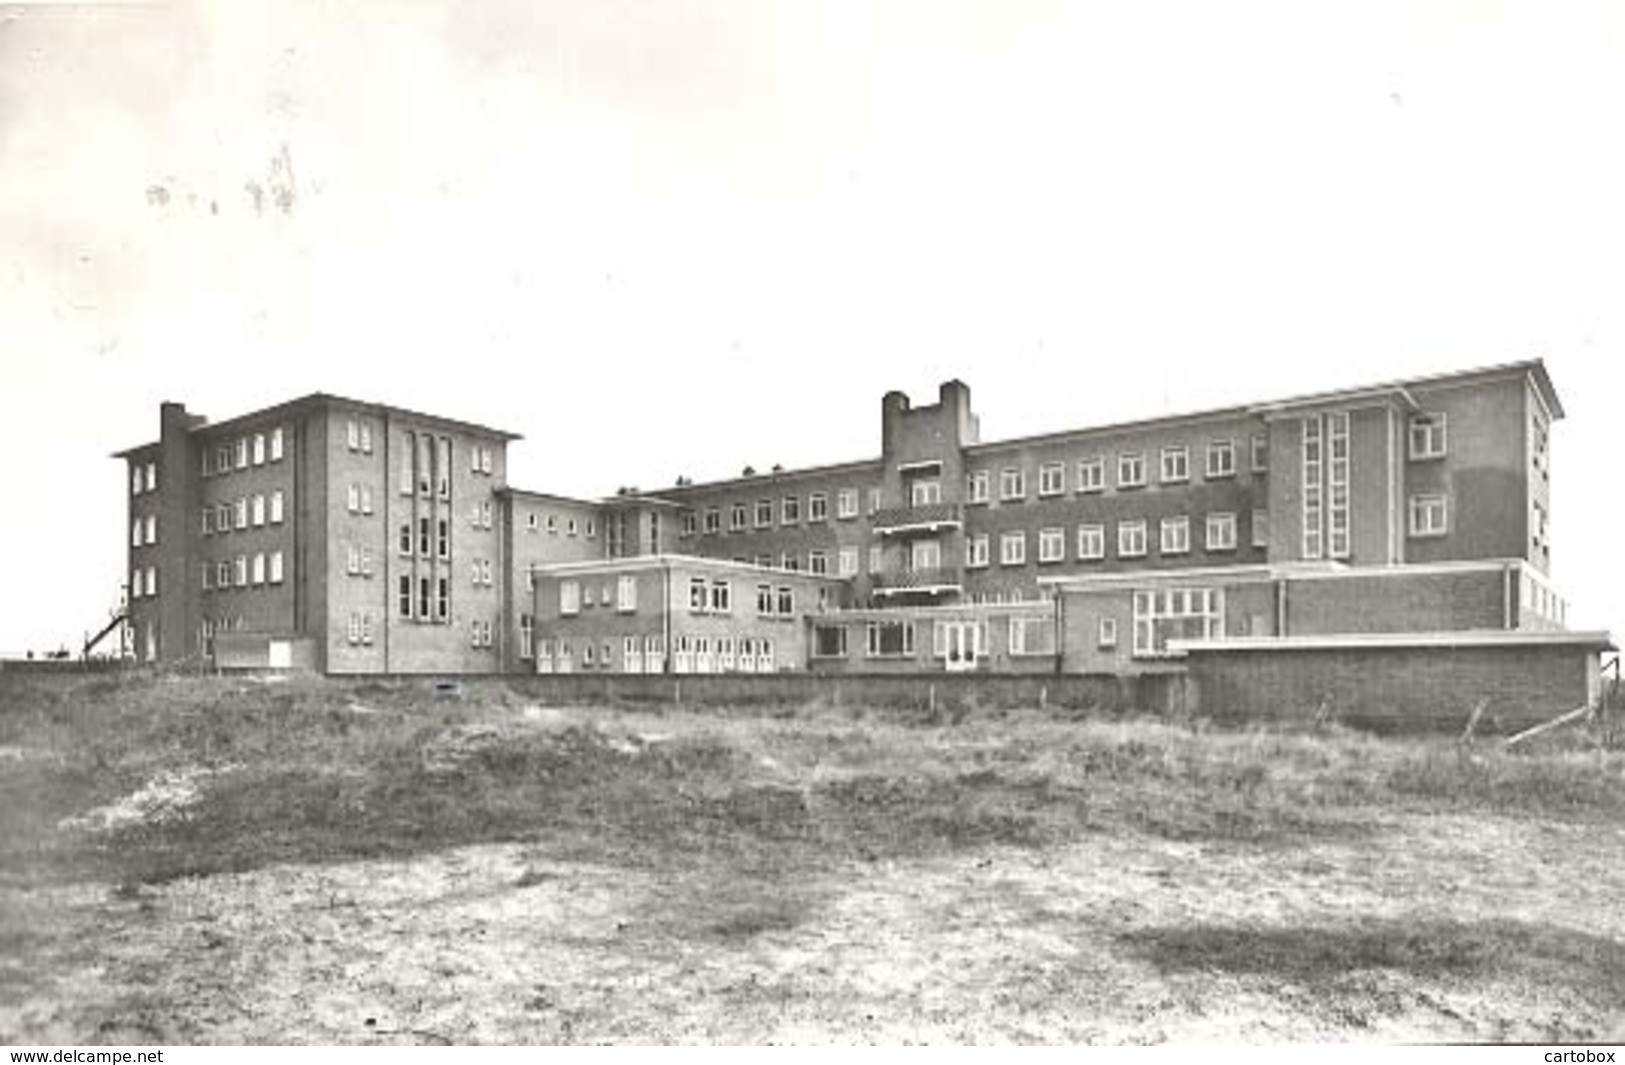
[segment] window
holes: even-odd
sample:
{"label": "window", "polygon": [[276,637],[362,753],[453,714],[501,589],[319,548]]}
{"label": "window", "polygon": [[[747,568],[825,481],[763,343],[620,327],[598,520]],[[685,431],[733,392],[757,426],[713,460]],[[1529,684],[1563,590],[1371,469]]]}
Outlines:
{"label": "window", "polygon": [[[436,593],[437,597],[436,608],[438,620],[443,623],[449,622],[450,584],[449,578],[442,577],[437,580]],[[424,607],[427,609],[427,602]]]}
{"label": "window", "polygon": [[988,534],[980,534],[966,538],[966,567],[971,568],[983,568],[989,566],[990,538]]}
{"label": "window", "polygon": [[1133,600],[1134,630],[1133,654],[1137,656],[1155,656],[1167,653],[1167,642],[1172,639],[1211,639],[1221,634],[1222,592],[1216,589],[1200,588],[1134,592]]}
{"label": "window", "polygon": [[1189,519],[1186,515],[1161,519],[1160,530],[1160,552],[1165,555],[1188,553],[1190,546],[1190,526]]}
{"label": "window", "polygon": [[158,572],[156,566],[148,566],[145,571],[145,595],[151,597],[158,595]]}
{"label": "window", "polygon": [[778,615],[788,618],[794,614],[794,600],[793,589],[788,586],[780,586],[777,590],[776,604]]}
{"label": "window", "polygon": [[1008,501],[1021,500],[1025,498],[1025,471],[1020,468],[1013,467],[1002,469],[1000,473],[1000,499]]}
{"label": "window", "polygon": [[800,519],[800,496],[785,496],[781,502],[781,524],[788,525],[799,523]]}
{"label": "window", "polygon": [[248,583],[248,569],[249,561],[246,555],[238,555],[233,560],[232,566],[231,583],[237,587],[246,587]]}
{"label": "window", "polygon": [[1549,430],[1547,422],[1539,413],[1532,413],[1531,421],[1530,446],[1532,465],[1545,476],[1548,476],[1549,449]]}
{"label": "window", "polygon": [[245,437],[235,441],[234,467],[239,470],[247,468],[249,461],[249,440]]}
{"label": "window", "polygon": [[418,553],[421,557],[428,558],[431,554],[431,518],[421,516],[418,520]]}
{"label": "window", "polygon": [[1038,540],[1039,556],[1039,563],[1048,563],[1064,561],[1065,557],[1064,530],[1060,528],[1044,528],[1039,531]]}
{"label": "window", "polygon": [[206,536],[212,534],[215,530],[215,512],[213,507],[206,506],[201,509],[201,533]]}
{"label": "window", "polygon": [[351,612],[348,617],[347,624],[347,642],[353,645],[360,643],[361,630],[360,614],[357,612]]}
{"label": "window", "polygon": [[773,505],[771,500],[763,499],[756,503],[755,522],[756,528],[766,528],[771,526],[773,519]]}
{"label": "window", "polygon": [[855,577],[858,571],[858,547],[843,547],[839,549],[837,563],[839,576],[845,578]]}
{"label": "window", "polygon": [[1026,560],[1026,531],[1003,532],[1000,537],[1001,557],[1001,564],[1007,566],[1024,564]]}
{"label": "window", "polygon": [[1269,511],[1262,509],[1254,509],[1251,516],[1252,526],[1252,543],[1254,547],[1265,548],[1269,547]]}
{"label": "window", "polygon": [[637,608],[637,581],[635,576],[629,575],[621,575],[617,580],[616,603],[617,611],[625,613],[635,612]]}
{"label": "window", "polygon": [[144,522],[139,516],[132,521],[131,536],[131,547],[139,547],[143,545],[144,527]]}
{"label": "window", "polygon": [[872,516],[881,509],[882,493],[880,487],[870,487],[868,494],[868,513]]}
{"label": "window", "polygon": [[758,554],[755,558],[754,564],[760,568],[772,568],[774,564],[773,556],[770,554]]}
{"label": "window", "polygon": [[1061,495],[1064,491],[1064,465],[1060,462],[1051,462],[1041,465],[1039,473],[1039,493],[1040,497]]}
{"label": "window", "polygon": [[784,570],[794,572],[800,570],[800,563],[799,556],[795,553],[786,551],[781,556],[780,568]]}
{"label": "window", "polygon": [[743,503],[733,503],[730,509],[730,531],[742,531],[748,527],[748,506]]}
{"label": "window", "polygon": [[813,641],[812,656],[817,657],[846,657],[848,652],[847,641],[847,626],[840,624],[820,624],[813,627]]}
{"label": "window", "polygon": [[259,585],[264,584],[266,572],[266,555],[262,552],[258,552],[253,556],[252,565],[252,584]]}
{"label": "window", "polygon": [[355,575],[360,572],[360,550],[357,544],[346,544],[346,574]]}
{"label": "window", "polygon": [[1303,505],[1302,556],[1306,559],[1321,559],[1324,549],[1323,528],[1324,512],[1323,481],[1324,459],[1321,415],[1312,415],[1302,419],[1302,467]]}
{"label": "window", "polygon": [[1140,487],[1146,484],[1145,456],[1142,452],[1119,454],[1117,479],[1119,488]]}
{"label": "window", "polygon": [[144,520],[145,526],[145,537],[147,545],[155,545],[158,541],[158,525],[156,515],[147,515]]}
{"label": "window", "polygon": [[222,589],[231,587],[233,582],[234,566],[232,562],[222,560],[217,563],[216,570],[216,587]]}
{"label": "window", "polygon": [[1237,521],[1235,513],[1219,512],[1208,514],[1206,518],[1205,547],[1207,551],[1227,551],[1235,549],[1237,542]]}
{"label": "window", "polygon": [[871,546],[869,550],[869,572],[872,574],[878,573],[882,570],[883,564],[883,550],[881,545],[876,544]]}
{"label": "window", "polygon": [[443,499],[448,499],[450,495],[451,443],[449,438],[443,436],[438,438],[438,445],[436,471],[437,495]]}
{"label": "window", "polygon": [[941,499],[941,485],[940,480],[932,479],[913,481],[910,486],[910,505],[915,506],[928,506],[940,503]]}
{"label": "window", "polygon": [[351,451],[355,451],[359,449],[360,440],[359,427],[358,422],[353,418],[346,421],[346,446]]}
{"label": "window", "polygon": [[858,493],[856,489],[849,488],[840,490],[837,496],[837,517],[844,520],[856,518],[858,514]]}
{"label": "window", "polygon": [[731,613],[731,583],[722,579],[712,579],[710,590],[710,609],[712,613],[727,614]]}
{"label": "window", "polygon": [[228,444],[223,444],[216,449],[215,462],[215,473],[220,474],[228,472],[232,467],[233,448]]}
{"label": "window", "polygon": [[866,627],[867,643],[866,652],[868,657],[905,657],[914,655],[914,625],[912,621],[869,621]]}
{"label": "window", "polygon": [[523,612],[520,616],[520,636],[519,657],[523,660],[531,660],[534,656],[534,621],[533,616]]}
{"label": "window", "polygon": [[1347,412],[1335,412],[1327,415],[1327,443],[1329,451],[1328,554],[1334,559],[1347,559],[1350,555],[1350,516],[1349,505],[1350,457],[1349,416]]}
{"label": "window", "polygon": [[560,604],[559,610],[561,615],[569,616],[578,614],[580,609],[580,584],[574,580],[561,581],[559,586]]}
{"label": "window", "polygon": [[266,513],[266,497],[262,494],[256,494],[252,500],[252,523],[256,528],[265,525]]}
{"label": "window", "polygon": [[1117,618],[1103,617],[1099,620],[1097,641],[1098,647],[1102,649],[1113,649],[1117,646],[1118,634]]}
{"label": "window", "polygon": [[404,556],[410,556],[413,542],[411,522],[404,522],[399,525],[399,553]]}
{"label": "window", "polygon": [[355,484],[350,484],[347,490],[347,509],[349,513],[354,514],[359,513],[361,508],[360,491],[360,486]]}
{"label": "window", "polygon": [[1236,472],[1235,444],[1231,441],[1224,440],[1210,442],[1207,449],[1205,476],[1210,479],[1233,477]]}
{"label": "window", "polygon": [[1164,446],[1161,451],[1161,475],[1160,479],[1162,483],[1174,483],[1187,481],[1189,477],[1189,451],[1186,445]]}
{"label": "window", "polygon": [[989,486],[990,478],[988,470],[980,470],[967,475],[966,486],[966,503],[979,504],[987,503],[989,499]]}
{"label": "window", "polygon": [[808,508],[807,521],[812,522],[823,522],[828,520],[828,498],[826,493],[812,493],[808,499]]}
{"label": "window", "polygon": [[1254,472],[1261,472],[1268,469],[1269,452],[1267,435],[1262,433],[1251,435],[1251,465]]}
{"label": "window", "polygon": [[1014,656],[1033,655],[1053,655],[1056,650],[1055,632],[1053,619],[1047,617],[1013,616],[1009,619],[1008,634],[1009,653]]}
{"label": "window", "polygon": [[1077,555],[1080,560],[1099,560],[1105,558],[1105,535],[1104,526],[1100,524],[1085,524],[1078,527],[1077,536]]}
{"label": "window", "polygon": [[772,586],[767,584],[760,584],[756,586],[757,613],[762,616],[771,616],[774,611],[774,603]]}
{"label": "window", "polygon": [[256,433],[252,439],[252,463],[257,466],[265,464],[266,440],[264,433]]}
{"label": "window", "polygon": [[284,453],[284,431],[282,427],[276,427],[271,430],[269,441],[269,459],[273,462],[282,460]]}
{"label": "window", "polygon": [[689,598],[689,608],[691,612],[702,613],[707,610],[708,602],[707,583],[704,577],[694,577],[690,579]]}
{"label": "window", "polygon": [[131,495],[139,495],[143,490],[144,481],[142,468],[132,464],[131,471]]}
{"label": "window", "polygon": [[222,502],[217,506],[216,519],[216,530],[220,533],[229,532],[233,527],[233,508],[230,504]]}
{"label": "window", "polygon": [[721,532],[721,519],[719,507],[712,507],[707,509],[704,515],[704,531],[708,534],[715,534]]}
{"label": "window", "polygon": [[449,537],[451,523],[449,519],[442,518],[437,521],[436,535],[436,544],[437,554],[440,559],[450,559]]}
{"label": "window", "polygon": [[282,490],[274,490],[270,496],[269,521],[273,524],[281,524],[284,519],[284,494]]}
{"label": "window", "polygon": [[1414,460],[1443,458],[1447,453],[1446,415],[1442,412],[1419,414],[1412,417],[1409,424],[1409,457]]}
{"label": "window", "polygon": [[1119,558],[1145,557],[1147,550],[1147,526],[1144,520],[1118,522],[1117,528],[1118,540],[1117,554]]}
{"label": "window", "polygon": [[1092,493],[1104,491],[1104,459],[1098,456],[1094,456],[1079,461],[1077,470],[1078,480],[1077,492],[1082,493]]}
{"label": "window", "polygon": [[211,589],[213,585],[214,567],[212,563],[205,562],[201,564],[201,589],[207,591]]}
{"label": "window", "polygon": [[284,556],[281,550],[270,552],[268,557],[269,565],[268,582],[274,584],[281,584],[284,578]]}
{"label": "window", "polygon": [[808,571],[813,574],[824,575],[829,573],[828,558],[828,552],[820,550],[814,550],[809,553],[808,566]]}
{"label": "window", "polygon": [[249,525],[249,500],[244,497],[237,500],[235,504],[235,529],[246,529]]}
{"label": "window", "polygon": [[566,535],[570,537],[574,537],[578,535],[578,523],[576,518],[572,517],[566,520]]}
{"label": "window", "polygon": [[1423,494],[1412,496],[1409,501],[1409,531],[1411,536],[1421,537],[1446,535],[1447,529],[1447,500],[1443,494]]}
{"label": "window", "polygon": [[1534,502],[1532,506],[1531,537],[1533,545],[1538,548],[1548,543],[1549,531],[1549,522],[1547,510],[1540,502]]}

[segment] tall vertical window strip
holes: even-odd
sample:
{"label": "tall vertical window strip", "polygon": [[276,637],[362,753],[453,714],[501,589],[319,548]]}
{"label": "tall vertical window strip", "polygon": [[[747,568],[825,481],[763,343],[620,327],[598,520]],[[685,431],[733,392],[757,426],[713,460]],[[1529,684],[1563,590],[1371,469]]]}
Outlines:
{"label": "tall vertical window strip", "polygon": [[1335,412],[1327,415],[1327,443],[1329,451],[1328,552],[1333,559],[1347,559],[1351,554],[1349,501],[1350,485],[1350,453],[1349,416],[1347,412]]}
{"label": "tall vertical window strip", "polygon": [[1322,416],[1311,415],[1302,420],[1303,453],[1302,460],[1303,512],[1302,556],[1306,559],[1320,559],[1324,552],[1323,534],[1324,516],[1324,446]]}
{"label": "tall vertical window strip", "polygon": [[404,446],[400,452],[399,490],[402,495],[410,495],[413,491],[413,457],[416,451],[415,436],[412,432],[406,432],[404,436]]}

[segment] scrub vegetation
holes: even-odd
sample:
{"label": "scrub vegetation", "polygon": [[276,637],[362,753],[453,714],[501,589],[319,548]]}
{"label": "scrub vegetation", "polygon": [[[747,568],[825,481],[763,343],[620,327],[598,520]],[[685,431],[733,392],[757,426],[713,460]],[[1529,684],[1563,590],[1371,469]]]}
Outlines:
{"label": "scrub vegetation", "polygon": [[1143,718],[985,711],[947,720],[909,710],[832,706],[711,715],[698,708],[536,706],[520,682],[420,683],[0,674],[0,1041],[12,1043],[1009,1041],[1020,1042],[1575,1040],[1619,1038],[1625,992],[1625,757],[1580,729],[1554,733],[1509,751],[1498,742],[1381,739],[1335,729],[1220,730]]}

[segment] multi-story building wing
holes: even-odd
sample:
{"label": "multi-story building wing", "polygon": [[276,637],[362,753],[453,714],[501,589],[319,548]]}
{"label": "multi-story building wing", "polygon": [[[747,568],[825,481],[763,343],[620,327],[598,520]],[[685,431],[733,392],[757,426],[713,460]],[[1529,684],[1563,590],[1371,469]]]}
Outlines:
{"label": "multi-story building wing", "polygon": [[498,502],[506,471],[506,445],[515,435],[436,416],[317,394],[213,425],[172,403],[162,407],[159,442],[120,453],[131,469],[131,519],[158,516],[158,543],[130,547],[129,617],[138,658],[173,662],[205,656],[223,665],[303,666],[333,673],[496,670],[496,639],[507,604],[496,583],[503,566]]}
{"label": "multi-story building wing", "polygon": [[221,665],[297,665],[333,673],[549,671],[706,672],[798,669],[883,672],[960,669],[1131,673],[1177,669],[1186,644],[1448,633],[1510,634],[1562,630],[1566,607],[1550,585],[1550,429],[1563,411],[1542,363],[1532,361],[1256,404],[985,442],[965,384],[950,380],[929,405],[892,391],[882,398],[879,457],[798,470],[746,471],[736,478],[588,501],[506,487],[506,432],[401,409],[317,394],[214,425],[165,403],[158,442],[120,453],[129,468],[129,616],[135,654],[151,661],[206,656]]}

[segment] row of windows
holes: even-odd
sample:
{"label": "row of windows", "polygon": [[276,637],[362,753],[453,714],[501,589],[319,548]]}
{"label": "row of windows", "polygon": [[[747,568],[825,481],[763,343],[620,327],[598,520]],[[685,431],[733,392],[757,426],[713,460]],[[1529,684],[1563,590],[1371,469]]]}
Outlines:
{"label": "row of windows", "polygon": [[[1235,550],[1237,546],[1237,515],[1229,512],[1217,512],[1206,515],[1204,549],[1210,552]],[[1143,519],[1116,522],[1117,558],[1144,557],[1148,551],[1148,522]],[[1191,550],[1191,525],[1189,516],[1180,515],[1161,519],[1159,547],[1162,555],[1186,554]],[[1075,557],[1082,562],[1106,558],[1106,525],[1097,523],[1078,525],[1075,538]],[[1037,530],[1037,562],[1055,563],[1066,561],[1066,530],[1058,527]],[[1007,566],[1025,565],[1028,560],[1028,531],[1016,530],[999,535],[999,564]],[[966,538],[966,564],[970,569],[990,566],[991,538],[987,533]],[[1252,542],[1255,547],[1268,547],[1268,513],[1256,509],[1252,514]]]}
{"label": "row of windows", "polygon": [[153,565],[142,568],[136,568],[131,571],[129,586],[129,596],[131,600],[147,597],[156,596],[158,592],[157,569]]}
{"label": "row of windows", "polygon": [[[568,639],[542,639],[536,647],[537,671],[543,673],[570,673],[578,669],[630,673],[664,673],[666,666],[665,642],[660,635],[635,635],[576,643]],[[754,636],[700,636],[680,635],[672,641],[671,671],[682,674],[742,672],[747,673],[775,671],[775,647],[773,638]]]}
{"label": "row of windows", "polygon": [[[779,500],[776,519],[774,499],[759,499],[755,503],[735,502],[729,506],[729,531],[744,531],[750,528],[763,529],[772,527],[776,523],[786,526],[800,524],[803,519],[803,501],[800,495],[788,495]],[[837,491],[835,499],[835,517],[839,520],[855,520],[859,515],[859,489],[848,488]],[[805,521],[810,524],[828,521],[830,514],[828,492],[815,492],[805,498]],[[703,514],[703,527],[706,534],[722,533],[722,506],[706,508]],[[694,536],[699,530],[702,516],[696,511],[685,511],[681,517],[680,536]],[[880,488],[870,488],[869,513],[873,514],[880,506]]]}
{"label": "row of windows", "polygon": [[[417,519],[416,554],[423,558],[437,557],[444,560],[450,558],[450,520],[445,518],[435,519],[425,516]],[[398,525],[398,550],[400,555],[409,557],[414,554],[413,523],[403,522]]]}
{"label": "row of windows", "polygon": [[158,541],[158,528],[156,515],[137,516],[132,522],[131,547],[138,547],[156,545]]}
{"label": "row of windows", "polygon": [[[559,611],[561,616],[574,616],[596,603],[604,608],[613,605],[617,612],[626,613],[635,612],[637,608],[637,588],[635,576],[624,575],[619,577],[613,587],[607,582],[602,584],[595,598],[594,585],[574,579],[559,582]],[[694,577],[690,579],[688,606],[692,614],[731,614],[733,610],[732,582],[722,578]],[[758,616],[774,618],[790,618],[795,612],[794,588],[763,583],[756,586],[756,608]]]}
{"label": "row of windows", "polygon": [[400,619],[447,625],[450,621],[450,579],[445,576],[420,576],[414,581],[413,575],[403,574],[397,578],[397,612]]}
{"label": "row of windows", "polygon": [[284,553],[278,550],[269,552],[258,552],[252,555],[238,555],[233,558],[200,563],[200,587],[205,591],[281,584],[284,579]]}
{"label": "row of windows", "polygon": [[[865,658],[913,658],[916,650],[916,620],[906,619],[893,621],[876,619],[861,623],[864,639],[863,649]],[[932,658],[945,658],[961,650],[972,658],[987,655],[989,646],[987,619],[959,621],[937,620],[932,623]],[[1052,617],[1013,615],[1007,619],[1007,647],[1011,656],[1054,655],[1057,651],[1055,624]],[[837,622],[826,622],[813,625],[811,654],[815,658],[843,658],[849,655],[849,632],[857,625]]]}
{"label": "row of windows", "polygon": [[222,502],[216,505],[203,507],[201,511],[201,531],[204,536],[219,534],[272,524],[281,524],[284,519],[284,494],[280,489],[268,494],[256,494],[251,497],[242,497],[233,502]]}
{"label": "row of windows", "polygon": [[[559,535],[561,527],[558,515],[550,513],[544,516],[532,511],[526,518],[526,528],[529,533],[538,533],[544,526],[548,535]],[[577,517],[567,517],[562,524],[565,536],[576,537],[584,524],[586,538],[596,538],[596,525],[594,519],[587,518],[578,523]]]}
{"label": "row of windows", "polygon": [[282,460],[284,456],[284,428],[276,427],[267,432],[260,432],[238,438],[234,441],[203,448],[200,456],[201,472],[204,477],[214,476]]}
{"label": "row of windows", "polygon": [[1133,595],[1133,654],[1140,657],[1166,655],[1168,641],[1174,639],[1211,639],[1222,635],[1223,589],[1195,588],[1148,591],[1136,591]]}
{"label": "row of windows", "polygon": [[131,495],[139,495],[145,492],[156,491],[158,485],[157,464],[151,461],[144,464],[131,464]]}
{"label": "row of windows", "polygon": [[[1239,469],[1234,440],[1214,440],[1206,446],[1204,479],[1213,480],[1235,477]],[[1186,483],[1191,479],[1190,447],[1182,444],[1164,446],[1160,451],[1160,484]],[[1116,488],[1142,488],[1148,484],[1148,461],[1146,451],[1120,452],[1116,458]],[[1076,461],[1073,489],[1076,493],[1105,492],[1107,464],[1106,456],[1094,455]],[[1040,498],[1060,496],[1067,492],[1067,462],[1049,460],[1038,467],[1037,493]],[[1028,493],[1028,472],[1025,467],[1011,466],[998,469],[998,499],[1009,502],[1025,500]],[[975,470],[967,476],[966,499],[968,503],[987,503],[991,501],[992,470]],[[1261,433],[1251,438],[1253,471],[1267,469],[1268,453],[1267,438]]]}

